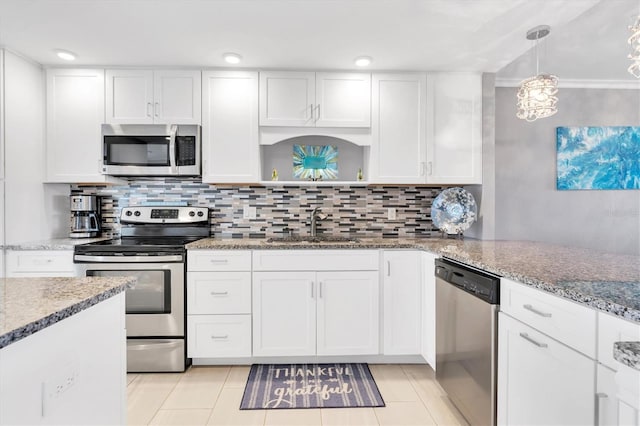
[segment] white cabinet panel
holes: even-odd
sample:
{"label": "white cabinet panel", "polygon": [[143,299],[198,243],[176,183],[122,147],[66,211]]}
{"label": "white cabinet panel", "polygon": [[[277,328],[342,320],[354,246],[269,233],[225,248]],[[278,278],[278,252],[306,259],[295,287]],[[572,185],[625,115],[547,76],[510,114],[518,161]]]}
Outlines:
{"label": "white cabinet panel", "polygon": [[47,182],[105,182],[105,176],[101,174],[102,158],[101,124],[105,121],[105,100],[104,71],[95,69],[46,69],[46,89],[47,93],[46,108],[47,137],[46,142],[46,168]]}
{"label": "white cabinet panel", "polygon": [[348,355],[379,354],[379,302],[378,271],[341,271],[339,272],[317,272],[318,289],[317,300],[317,355]]}
{"label": "white cabinet panel", "polygon": [[251,271],[251,263],[252,253],[248,250],[189,250],[187,257],[187,267],[188,271]]}
{"label": "white cabinet panel", "polygon": [[436,365],[435,361],[436,341],[436,301],[435,278],[435,260],[437,256],[431,253],[421,252],[423,285],[422,288],[422,324],[423,328],[422,337],[422,356],[435,371]]}
{"label": "white cabinet panel", "polygon": [[258,131],[258,72],[218,71],[203,72],[203,125],[202,130],[203,150],[203,182],[216,183],[243,183],[260,181],[260,151]]}
{"label": "white cabinet panel", "polygon": [[69,277],[77,276],[76,268],[73,262],[73,250],[10,250],[6,252],[6,271],[7,277],[39,277],[46,276]]}
{"label": "white cabinet panel", "polygon": [[427,112],[427,183],[440,184],[482,184],[482,75],[475,73],[429,73],[427,79]]}
{"label": "white cabinet panel", "polygon": [[388,355],[415,355],[421,353],[422,345],[421,309],[422,299],[422,273],[420,251],[383,251],[384,317],[384,345],[383,354]]}
{"label": "white cabinet panel", "polygon": [[288,250],[284,251],[274,250],[257,250],[253,252],[254,259],[253,264],[253,271],[311,271],[334,270],[377,270],[379,262],[379,253],[375,250]]}
{"label": "white cabinet panel", "polygon": [[596,424],[599,426],[619,426],[618,413],[619,403],[617,395],[617,386],[615,380],[615,371],[612,370],[598,363],[597,368],[596,391]]}
{"label": "white cabinet panel", "polygon": [[382,183],[409,183],[420,184],[426,182],[426,76],[422,74],[374,74],[372,86],[372,124],[371,173],[371,181]]}
{"label": "white cabinet panel", "polygon": [[371,74],[359,73],[326,73],[274,71],[260,73],[260,126],[326,127],[369,127],[371,122]]}
{"label": "white cabinet panel", "polygon": [[317,286],[315,282],[315,272],[254,272],[253,277],[253,356],[283,356],[316,355],[316,296]]}
{"label": "white cabinet panel", "polygon": [[499,316],[498,403],[498,425],[594,425],[594,404],[595,386],[594,382],[595,362],[581,354],[501,312]]}
{"label": "white cabinet panel", "polygon": [[119,69],[106,71],[106,122],[110,124],[201,124],[201,71],[185,70],[151,70]]}
{"label": "white cabinet panel", "polygon": [[371,123],[371,74],[341,73],[316,73],[316,100],[315,123],[316,127],[369,127]]}
{"label": "white cabinet panel", "polygon": [[315,92],[315,74],[311,72],[260,72],[260,126],[314,126]]}
{"label": "white cabinet panel", "polygon": [[640,341],[640,324],[622,319],[602,312],[598,312],[598,354],[597,358],[600,363],[615,371],[620,364],[613,357],[613,347],[615,342],[626,341]]}
{"label": "white cabinet panel", "polygon": [[618,425],[625,425],[640,426],[640,371],[631,368],[623,364],[619,364],[618,368],[615,374],[615,379],[617,394],[617,403]]}
{"label": "white cabinet panel", "polygon": [[116,124],[142,124],[153,123],[153,71],[149,70],[106,70],[106,119],[107,123]]}
{"label": "white cabinet panel", "polygon": [[251,272],[195,272],[189,271],[187,275],[187,311],[188,315],[197,314],[251,314]]}
{"label": "white cabinet panel", "polygon": [[187,356],[193,358],[236,357],[251,357],[251,315],[189,315],[187,321],[187,332],[189,337],[187,341]]}

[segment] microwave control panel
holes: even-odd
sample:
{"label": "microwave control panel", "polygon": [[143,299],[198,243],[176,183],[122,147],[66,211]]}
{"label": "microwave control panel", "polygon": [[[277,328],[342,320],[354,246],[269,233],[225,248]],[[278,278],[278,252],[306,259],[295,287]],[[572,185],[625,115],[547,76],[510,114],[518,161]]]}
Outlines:
{"label": "microwave control panel", "polygon": [[196,164],[196,136],[181,136],[177,135],[176,138],[176,166],[187,166]]}

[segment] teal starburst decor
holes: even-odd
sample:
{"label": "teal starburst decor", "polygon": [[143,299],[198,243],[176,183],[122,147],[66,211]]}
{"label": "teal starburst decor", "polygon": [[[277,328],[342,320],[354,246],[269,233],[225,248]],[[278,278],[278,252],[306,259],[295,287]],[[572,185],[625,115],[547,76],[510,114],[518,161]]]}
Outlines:
{"label": "teal starburst decor", "polygon": [[338,178],[338,150],[336,146],[324,145],[320,146],[308,145],[293,145],[293,175],[294,179],[312,180],[334,180]]}

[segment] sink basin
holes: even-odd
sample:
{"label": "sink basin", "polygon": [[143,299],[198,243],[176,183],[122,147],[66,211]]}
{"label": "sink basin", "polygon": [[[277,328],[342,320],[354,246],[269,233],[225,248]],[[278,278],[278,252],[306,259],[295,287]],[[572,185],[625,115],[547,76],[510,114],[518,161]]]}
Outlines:
{"label": "sink basin", "polygon": [[359,241],[357,238],[342,236],[322,235],[313,237],[309,236],[291,236],[275,237],[267,239],[267,243],[358,243]]}

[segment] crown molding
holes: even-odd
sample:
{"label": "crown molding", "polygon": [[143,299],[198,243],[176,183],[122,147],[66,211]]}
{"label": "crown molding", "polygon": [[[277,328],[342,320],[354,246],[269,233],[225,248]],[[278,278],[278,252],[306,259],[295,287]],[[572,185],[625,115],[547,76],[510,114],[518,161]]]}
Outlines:
{"label": "crown molding", "polygon": [[[602,80],[580,79],[559,79],[558,87],[561,89],[564,88],[579,88],[602,89],[631,89],[640,90],[640,80]],[[495,87],[519,87],[522,79],[506,78],[496,78],[495,83]]]}

